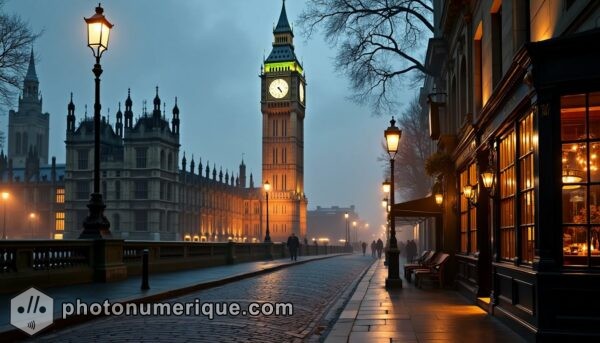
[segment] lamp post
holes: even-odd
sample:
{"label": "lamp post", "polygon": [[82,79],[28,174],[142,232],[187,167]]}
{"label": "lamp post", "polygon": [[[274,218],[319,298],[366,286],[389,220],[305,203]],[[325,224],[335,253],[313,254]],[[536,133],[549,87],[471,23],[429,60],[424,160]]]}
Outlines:
{"label": "lamp post", "polygon": [[108,47],[110,30],[113,26],[103,15],[103,8],[99,5],[95,10],[95,14],[89,18],[84,18],[87,25],[88,35],[88,45],[91,49],[96,60],[93,70],[95,77],[94,129],[94,187],[90,201],[87,206],[89,210],[89,215],[83,223],[84,229],[78,238],[93,239],[102,239],[111,237],[109,220],[104,216],[105,205],[100,192],[100,113],[101,109],[100,100],[100,76],[103,71],[100,64],[100,59],[102,54]]}
{"label": "lamp post", "polygon": [[386,234],[385,238],[384,257],[384,265],[387,266],[388,264],[389,236],[390,238],[389,231],[389,212],[388,207],[389,203],[388,199],[390,191],[391,185],[389,180],[385,180],[382,184],[382,189],[386,197],[384,200],[385,204],[382,203],[382,204],[386,211]]}
{"label": "lamp post", "polygon": [[5,240],[7,239],[6,232],[6,210],[7,202],[11,194],[5,191],[1,193],[1,197],[3,201],[3,232],[2,239]]}
{"label": "lamp post", "polygon": [[399,253],[396,236],[395,222],[395,218],[393,214],[394,196],[394,160],[397,153],[402,132],[396,127],[394,118],[392,117],[389,127],[384,132],[384,136],[386,140],[386,145],[388,153],[390,157],[390,166],[391,170],[390,175],[390,188],[389,201],[391,209],[389,214],[390,228],[390,234],[388,254],[388,276],[385,283],[387,288],[402,288],[402,280],[400,279],[399,268]]}
{"label": "lamp post", "polygon": [[358,222],[354,221],[353,220],[352,225],[355,231],[355,237],[354,244],[356,244],[358,240],[358,234],[357,223]]}
{"label": "lamp post", "polygon": [[271,240],[269,228],[269,192],[271,188],[271,186],[268,181],[266,181],[263,186],[264,190],[265,190],[266,202],[266,232],[264,240],[265,243],[271,243]]}
{"label": "lamp post", "polygon": [[345,246],[347,247],[349,243],[349,223],[348,218],[349,220],[349,215],[347,211],[344,215],[346,223],[345,240]]}
{"label": "lamp post", "polygon": [[28,217],[30,222],[31,239],[35,238],[34,237],[34,227],[36,216],[37,215],[33,212],[31,212]]}

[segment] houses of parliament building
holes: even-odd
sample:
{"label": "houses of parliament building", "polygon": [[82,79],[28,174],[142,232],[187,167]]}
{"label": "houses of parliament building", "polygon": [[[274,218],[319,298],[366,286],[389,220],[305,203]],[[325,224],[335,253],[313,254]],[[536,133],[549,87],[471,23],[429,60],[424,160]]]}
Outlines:
{"label": "houses of parliament building", "polygon": [[[261,108],[263,123],[262,156],[262,180],[255,183],[252,173],[248,177],[243,159],[236,171],[224,170],[211,163],[180,155],[180,112],[176,99],[168,119],[157,86],[152,110],[144,110],[134,118],[133,101],[129,91],[122,112],[120,104],[114,124],[104,116],[101,121],[101,192],[106,205],[105,215],[110,220],[112,237],[136,240],[175,240],[260,242],[265,238],[267,208],[263,183],[269,182],[272,186],[269,196],[269,228],[272,241],[285,241],[292,232],[302,238],[306,237],[306,200],[303,178],[303,124],[305,112],[305,83],[303,70],[294,52],[293,33],[283,4],[278,23],[274,30],[273,49],[261,68]],[[11,207],[11,218],[6,232],[9,239],[38,238],[75,239],[82,231],[93,180],[93,117],[77,116],[72,97],[67,107],[66,164],[48,164],[49,113],[42,113],[42,102],[32,53],[29,69],[23,85],[23,95],[19,101],[19,110],[10,112],[8,155],[0,154],[0,191],[11,194],[4,205]]]}

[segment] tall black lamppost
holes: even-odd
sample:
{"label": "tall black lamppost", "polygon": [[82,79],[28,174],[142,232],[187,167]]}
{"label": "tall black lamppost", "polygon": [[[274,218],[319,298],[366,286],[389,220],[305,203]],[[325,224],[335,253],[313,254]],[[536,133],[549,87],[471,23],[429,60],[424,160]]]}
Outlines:
{"label": "tall black lamppost", "polygon": [[345,240],[345,246],[347,247],[349,244],[349,215],[347,211],[344,215],[346,223]]}
{"label": "tall black lamppost", "polygon": [[265,191],[266,201],[266,232],[264,240],[265,243],[270,243],[271,241],[270,233],[269,228],[269,192],[271,188],[271,186],[268,181],[266,181],[263,186]]}
{"label": "tall black lamppost", "polygon": [[384,134],[386,141],[387,150],[390,157],[390,164],[391,168],[390,179],[390,190],[389,201],[391,208],[389,216],[390,218],[390,234],[388,254],[388,276],[386,280],[386,287],[390,288],[395,287],[402,288],[402,280],[400,279],[399,266],[399,253],[396,236],[395,223],[395,217],[393,213],[394,199],[394,160],[397,153],[401,136],[401,131],[396,127],[393,116],[389,126],[384,132]]}
{"label": "tall black lamppost", "polygon": [[87,25],[88,35],[88,45],[91,49],[96,60],[93,70],[95,77],[94,129],[94,187],[90,201],[87,206],[89,209],[89,215],[83,223],[84,229],[78,238],[95,239],[109,238],[111,237],[109,220],[104,216],[105,205],[100,192],[100,113],[101,109],[100,100],[100,77],[102,70],[100,63],[101,54],[108,48],[110,30],[113,26],[103,15],[103,8],[99,5],[95,10],[95,14],[89,18],[84,18]]}
{"label": "tall black lamppost", "polygon": [[6,212],[7,202],[10,197],[10,193],[6,192],[2,192],[1,195],[1,196],[3,203],[3,229],[2,240],[6,240],[7,239],[6,230]]}
{"label": "tall black lamppost", "polygon": [[386,230],[384,254],[384,265],[387,266],[388,264],[389,236],[390,238],[389,229],[389,211],[388,209],[389,205],[388,196],[389,198],[390,188],[391,186],[389,180],[385,180],[382,184],[382,189],[386,197],[385,199],[384,197],[384,201],[382,204],[386,212]]}

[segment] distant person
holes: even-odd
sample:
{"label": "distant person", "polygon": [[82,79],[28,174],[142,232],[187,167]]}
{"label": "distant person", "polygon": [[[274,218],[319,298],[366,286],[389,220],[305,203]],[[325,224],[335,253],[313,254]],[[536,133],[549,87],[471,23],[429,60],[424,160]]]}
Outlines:
{"label": "distant person", "polygon": [[371,247],[372,257],[376,257],[376,242],[374,239],[371,244]]}
{"label": "distant person", "polygon": [[297,238],[293,232],[288,238],[287,242],[287,246],[290,252],[290,257],[292,261],[296,261],[297,259],[298,249],[300,245],[300,243],[298,237]]}
{"label": "distant person", "polygon": [[365,256],[366,252],[367,243],[366,242],[362,242],[362,244],[361,244],[363,256]]}
{"label": "distant person", "polygon": [[382,255],[384,244],[383,246],[383,241],[380,239],[379,238],[376,244],[377,255],[380,260]]}

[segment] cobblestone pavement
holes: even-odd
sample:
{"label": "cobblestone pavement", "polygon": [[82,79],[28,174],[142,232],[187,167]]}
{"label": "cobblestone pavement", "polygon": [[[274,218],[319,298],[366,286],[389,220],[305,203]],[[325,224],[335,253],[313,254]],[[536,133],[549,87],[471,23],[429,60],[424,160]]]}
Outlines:
{"label": "cobblestone pavement", "polygon": [[204,316],[105,317],[70,328],[33,338],[36,341],[84,342],[97,341],[108,342],[113,341],[186,342],[301,342],[310,336],[316,324],[334,301],[336,301],[346,287],[353,283],[373,261],[370,256],[355,255],[332,258],[290,267],[271,273],[206,290],[169,300],[169,302],[193,302],[197,297],[202,302],[238,302],[244,310],[250,302],[291,302],[293,306],[293,316],[221,316],[210,320]]}

